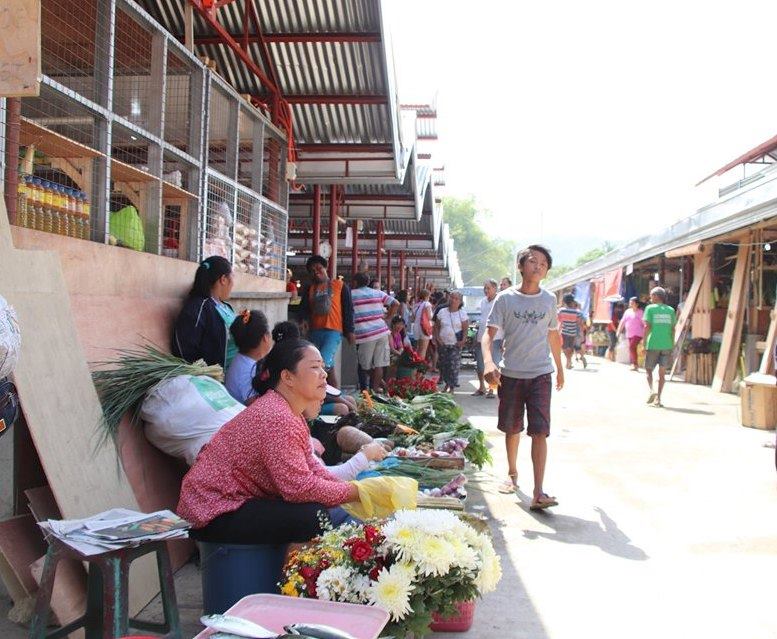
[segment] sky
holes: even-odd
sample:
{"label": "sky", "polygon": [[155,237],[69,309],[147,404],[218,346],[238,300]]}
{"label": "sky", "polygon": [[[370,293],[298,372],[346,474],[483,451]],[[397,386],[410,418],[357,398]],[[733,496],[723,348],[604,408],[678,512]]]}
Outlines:
{"label": "sky", "polygon": [[619,242],[648,234],[690,214],[715,197],[710,186],[694,190],[694,184],[738,156],[777,133],[777,84],[774,80],[774,28],[777,4],[768,2],[697,0],[524,2],[520,0],[387,0],[401,101],[437,101],[440,156],[446,167],[446,195],[474,195],[481,206],[491,211],[495,228],[517,243],[554,238],[575,239],[582,252],[604,240]]}

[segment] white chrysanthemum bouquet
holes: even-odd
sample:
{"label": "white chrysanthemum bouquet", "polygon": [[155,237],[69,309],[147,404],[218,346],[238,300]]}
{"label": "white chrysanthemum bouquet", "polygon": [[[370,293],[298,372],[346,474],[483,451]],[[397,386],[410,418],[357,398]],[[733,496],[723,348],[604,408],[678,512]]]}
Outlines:
{"label": "white chrysanthemum bouquet", "polygon": [[379,606],[391,614],[391,622],[384,632],[401,638],[412,632],[416,638],[428,633],[433,613],[444,618],[457,614],[457,605],[494,590],[501,577],[500,561],[488,536],[477,532],[448,510],[399,510],[391,519],[355,524],[348,524],[329,530],[300,550],[292,553],[284,570],[285,581],[280,584],[282,593],[286,595]]}

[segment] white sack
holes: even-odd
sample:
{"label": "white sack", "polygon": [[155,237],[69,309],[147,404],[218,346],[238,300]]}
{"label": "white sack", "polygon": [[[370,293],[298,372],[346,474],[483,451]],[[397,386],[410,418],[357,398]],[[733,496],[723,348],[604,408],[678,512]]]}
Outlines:
{"label": "white sack", "polygon": [[210,377],[181,375],[160,383],[147,394],[141,407],[141,418],[145,421],[145,435],[153,445],[169,455],[184,459],[189,465],[193,464],[200,450],[224,424],[241,412],[245,407],[234,399],[223,385]]}
{"label": "white sack", "polygon": [[0,379],[6,377],[12,373],[18,361],[21,348],[21,337],[17,317],[15,311],[1,295],[0,297]]}

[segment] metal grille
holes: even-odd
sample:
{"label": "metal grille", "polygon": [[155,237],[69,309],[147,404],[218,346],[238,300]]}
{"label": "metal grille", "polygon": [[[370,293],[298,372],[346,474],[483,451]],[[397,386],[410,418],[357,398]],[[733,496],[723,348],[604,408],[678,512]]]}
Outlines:
{"label": "metal grille", "polygon": [[279,208],[265,202],[262,207],[259,265],[258,274],[275,279],[285,280],[287,240],[288,234],[288,218],[286,212]]}
{"label": "metal grille", "polygon": [[189,140],[192,126],[190,113],[194,106],[191,102],[192,98],[191,86],[194,70],[190,64],[172,52],[168,52],[166,70],[165,90],[166,94],[165,105],[165,116],[164,139],[183,151],[191,152]]}
{"label": "metal grille", "polygon": [[118,9],[116,15],[115,52],[113,90],[113,111],[143,129],[156,132],[159,125],[159,106],[161,102],[152,78],[152,65],[159,62],[156,58],[158,52],[153,50],[151,33],[128,15],[125,11]]}
{"label": "metal grille", "polygon": [[[216,254],[226,257],[241,271],[284,278],[287,188],[284,177],[286,141],[262,116],[221,79],[179,46],[170,34],[161,30],[130,0],[86,0],[41,0],[42,32],[42,75],[39,97],[22,99],[18,157],[20,185],[13,200],[16,209],[15,224],[192,261]],[[5,162],[7,101],[0,98],[0,168]],[[279,206],[265,203],[271,197]]]}
{"label": "metal grille", "polygon": [[235,229],[235,257],[234,266],[237,271],[255,274],[259,272],[258,256],[259,248],[260,223],[262,215],[262,207],[259,199],[245,191],[239,190],[237,194],[237,213]]}
{"label": "metal grille", "polygon": [[203,259],[214,255],[218,255],[232,261],[233,235],[233,222],[235,211],[235,188],[228,182],[209,172],[207,183],[207,199],[202,252]]}
{"label": "metal grille", "polygon": [[101,58],[106,59],[109,54],[109,45],[104,38],[102,44],[97,43],[97,30],[98,18],[104,18],[104,12],[98,17],[98,0],[85,0],[81,2],[74,2],[67,0],[44,0],[41,4],[41,44],[42,72],[52,78],[88,99],[99,102],[95,78],[96,61]]}

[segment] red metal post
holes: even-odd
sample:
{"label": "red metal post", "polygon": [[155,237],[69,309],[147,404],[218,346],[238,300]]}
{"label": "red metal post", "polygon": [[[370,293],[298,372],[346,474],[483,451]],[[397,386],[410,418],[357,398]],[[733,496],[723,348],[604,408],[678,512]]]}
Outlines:
{"label": "red metal post", "polygon": [[414,270],[414,294],[417,296],[420,291],[420,286],[419,269],[418,265],[416,265],[413,270]]}
{"label": "red metal post", "polygon": [[338,241],[338,207],[337,186],[333,184],[330,188],[330,208],[329,231],[329,242],[331,246],[331,253],[329,260],[328,272],[331,279],[335,279],[337,275]]}
{"label": "red metal post", "polygon": [[358,267],[358,220],[351,221],[352,237],[351,272],[352,271],[351,275],[352,277],[356,274]]}
{"label": "red metal post", "polygon": [[313,192],[313,212],[312,221],[313,225],[312,248],[312,254],[316,256],[319,252],[321,232],[321,190],[320,185],[314,185]]}
{"label": "red metal post", "polygon": [[8,98],[6,102],[7,107],[6,146],[5,197],[8,219],[11,224],[16,224],[17,219],[19,148],[21,105],[20,98]]}
{"label": "red metal post", "polygon": [[388,248],[387,253],[386,268],[387,272],[386,277],[386,292],[390,294],[392,282],[392,250]]}
{"label": "red metal post", "polygon": [[405,257],[405,252],[400,250],[399,263],[399,279],[400,277],[399,288],[401,290],[406,290],[406,284]]}
{"label": "red metal post", "polygon": [[383,234],[383,220],[379,221],[378,220],[377,240],[376,270],[375,278],[379,281],[381,280],[382,270]]}

